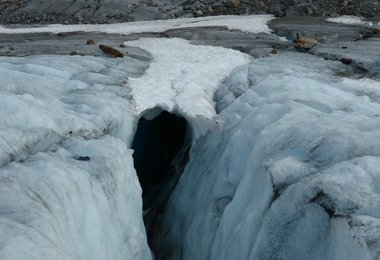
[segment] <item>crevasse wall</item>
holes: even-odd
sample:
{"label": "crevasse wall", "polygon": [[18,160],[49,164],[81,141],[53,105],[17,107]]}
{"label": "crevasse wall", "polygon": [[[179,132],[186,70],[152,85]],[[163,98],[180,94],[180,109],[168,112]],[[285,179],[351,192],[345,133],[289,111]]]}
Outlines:
{"label": "crevasse wall", "polygon": [[126,88],[120,88],[121,82],[129,76],[128,71],[117,70],[117,66],[132,67],[137,71],[142,69],[147,65],[134,59],[126,59],[121,62],[89,57],[40,56],[23,58],[0,58],[1,91],[0,95],[0,259],[9,260],[33,259],[37,260],[46,259],[100,259],[151,259],[151,253],[148,247],[142,215],[141,189],[133,165],[132,152],[127,145],[132,142],[133,128],[136,122]]}
{"label": "crevasse wall", "polygon": [[[380,200],[378,187],[380,162],[380,148],[373,142],[380,139],[379,103],[367,97],[378,83],[370,80],[341,79],[334,76],[335,70],[345,65],[299,54],[280,54],[274,58],[258,59],[235,70],[216,93],[219,126],[197,141],[191,152],[189,163],[169,201],[161,227],[162,240],[157,242],[165,253],[164,259],[370,259],[378,257]],[[231,92],[237,89],[244,90],[237,94]]]}

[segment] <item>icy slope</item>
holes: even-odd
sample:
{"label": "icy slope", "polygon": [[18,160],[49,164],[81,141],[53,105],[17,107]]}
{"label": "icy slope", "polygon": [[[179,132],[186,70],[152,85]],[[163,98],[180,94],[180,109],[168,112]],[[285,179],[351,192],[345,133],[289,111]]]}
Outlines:
{"label": "icy slope", "polygon": [[366,79],[356,80],[336,77],[335,73],[345,68],[339,62],[330,62],[304,54],[289,53],[256,60],[235,70],[216,94],[222,124],[197,142],[190,155],[190,161],[170,200],[161,229],[166,239],[157,240],[164,256],[168,259],[378,259],[380,255],[380,170],[380,116],[380,83]]}
{"label": "icy slope", "polygon": [[250,60],[247,55],[231,50],[216,47],[192,46],[184,40],[174,39],[143,39],[129,44],[142,47],[152,52],[153,60],[151,64],[128,57],[116,60],[97,57],[38,56],[23,58],[0,58],[0,198],[0,239],[2,246],[0,250],[0,259],[147,259],[151,257],[142,219],[141,189],[133,168],[132,153],[129,149],[138,119],[148,109],[159,107],[185,115],[192,125],[194,133],[199,136],[205,133],[214,123],[215,112],[212,99],[213,94],[219,83],[236,66],[244,64]]}
{"label": "icy slope", "polygon": [[115,61],[102,58],[81,57],[46,56],[25,58],[0,58],[0,65],[0,218],[0,259],[150,259],[150,251],[147,244],[142,214],[141,190],[133,167],[132,152],[127,146],[133,133],[135,121],[128,98],[128,89],[120,87],[130,74],[131,67],[135,67],[135,72],[143,70],[148,65],[133,59]]}

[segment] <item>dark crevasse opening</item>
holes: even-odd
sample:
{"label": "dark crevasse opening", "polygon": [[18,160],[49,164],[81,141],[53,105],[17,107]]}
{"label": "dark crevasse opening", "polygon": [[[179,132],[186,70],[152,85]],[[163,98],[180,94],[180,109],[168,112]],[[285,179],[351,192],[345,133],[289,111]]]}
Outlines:
{"label": "dark crevasse opening", "polygon": [[149,120],[143,117],[139,120],[137,130],[132,144],[134,163],[135,168],[143,191],[143,201],[144,221],[148,237],[148,242],[155,254],[160,255],[158,248],[154,248],[155,243],[151,239],[159,239],[155,233],[155,227],[159,225],[160,219],[164,211],[165,203],[169,197],[176,185],[189,159],[189,152],[191,145],[191,130],[186,119],[180,116],[164,111],[157,116]]}

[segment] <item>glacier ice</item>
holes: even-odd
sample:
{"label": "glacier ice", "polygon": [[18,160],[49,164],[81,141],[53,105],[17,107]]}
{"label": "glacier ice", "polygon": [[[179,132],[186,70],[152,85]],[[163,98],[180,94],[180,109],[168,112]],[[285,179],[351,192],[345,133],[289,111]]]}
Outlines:
{"label": "glacier ice", "polygon": [[[71,57],[51,55],[16,58],[0,58],[0,162],[2,182],[0,186],[2,197],[1,214],[2,225],[1,236],[3,246],[0,252],[0,259],[52,259],[105,259],[151,259],[143,221],[141,190],[133,165],[131,145],[139,117],[157,107],[183,115],[191,126],[191,132],[200,136],[215,125],[212,95],[218,84],[233,67],[248,62],[250,57],[239,52],[221,48],[202,46],[193,46],[183,40],[146,39],[128,43],[142,46],[152,53],[153,61],[140,60],[129,57],[113,60],[100,57]],[[156,96],[153,92],[153,88],[159,91]],[[145,81],[155,84],[149,86]],[[184,81],[180,79],[187,74]],[[165,73],[173,77],[167,78]]]}
{"label": "glacier ice", "polygon": [[[120,139],[109,136],[105,136],[96,140],[84,140],[80,138],[71,138],[43,153],[37,153],[21,163],[11,163],[1,169],[0,190],[1,196],[0,239],[1,243],[0,258],[7,259],[150,259],[150,254],[146,241],[143,222],[138,213],[141,212],[141,192],[131,158],[132,153]],[[92,159],[87,162],[78,161],[73,158],[73,154],[85,154]]]}
{"label": "glacier ice", "polygon": [[191,45],[188,41],[176,38],[172,39],[142,38],[141,40],[124,43],[130,46],[137,46],[146,50],[152,54],[154,61],[143,76],[138,78],[131,78],[128,83],[133,97],[133,101],[137,115],[141,115],[158,107],[170,112],[178,113],[184,116],[190,122],[195,139],[204,134],[215,125],[213,119],[215,114],[214,104],[212,100],[213,94],[218,86],[220,81],[235,67],[246,63],[250,61],[250,56],[237,51],[219,47]]}
{"label": "glacier ice", "polygon": [[[145,68],[149,65],[133,59],[126,59],[122,62],[90,57],[84,58],[56,56],[41,56],[24,58],[0,58],[0,167],[0,235],[0,259],[151,259],[151,254],[147,244],[142,214],[141,189],[133,165],[132,150],[128,149],[134,132],[135,119],[129,99],[129,90],[120,86],[128,77]],[[116,69],[121,65],[126,68],[124,72]],[[128,68],[132,66],[136,69],[132,73]],[[84,157],[85,161],[76,160]]]}
{"label": "glacier ice", "polygon": [[[282,52],[274,56],[252,60],[246,55],[236,51],[210,46],[194,46],[181,39],[142,39],[125,44],[142,48],[153,54],[151,62],[130,58],[112,60],[99,57],[70,57],[51,55],[0,59],[0,259],[152,259],[143,221],[141,189],[134,167],[131,147],[139,119],[152,120],[164,110],[185,117],[190,125],[193,136],[189,162],[170,197],[152,236],[156,258],[179,259],[378,259],[380,255],[380,171],[380,115],[380,84],[374,80],[337,77],[345,65],[304,54]],[[18,30],[59,32],[76,30],[127,33],[146,31],[161,31],[169,28],[221,24],[219,17],[164,22],[154,25],[147,23],[135,24],[129,28],[124,25],[55,26]],[[266,31],[265,21],[271,17],[261,17],[256,28],[255,19],[248,17],[242,29],[231,16],[224,25],[249,31]],[[0,28],[2,32],[17,33],[17,29]]]}
{"label": "glacier ice", "polygon": [[[380,93],[380,82],[364,79],[343,79],[335,76],[336,72],[343,68],[339,62],[330,62],[303,54],[285,53],[274,57],[258,59],[233,71],[215,95],[220,114],[218,115],[219,127],[200,138],[191,151],[189,163],[169,201],[161,227],[161,240],[157,239],[157,246],[162,248],[163,257],[173,259],[378,259],[380,195],[379,190],[380,149],[377,143],[380,137],[379,100],[362,93]],[[234,88],[235,83],[239,85],[238,89]]]}

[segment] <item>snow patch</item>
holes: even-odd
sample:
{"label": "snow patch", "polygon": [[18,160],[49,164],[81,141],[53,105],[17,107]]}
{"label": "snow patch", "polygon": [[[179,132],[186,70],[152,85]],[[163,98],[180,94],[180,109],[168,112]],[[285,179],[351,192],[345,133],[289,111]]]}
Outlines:
{"label": "snow patch", "polygon": [[367,25],[371,26],[373,25],[372,22],[364,21],[362,17],[352,16],[346,15],[344,16],[337,17],[331,18],[327,18],[326,21],[337,23],[340,23],[352,25]]}
{"label": "snow patch", "polygon": [[213,119],[216,114],[214,107],[213,96],[220,83],[234,67],[247,63],[251,60],[250,56],[234,50],[218,47],[194,45],[185,40],[176,38],[172,39],[150,38],[144,38],[139,40],[125,43],[126,45],[139,47],[148,51],[153,56],[153,60],[150,66],[142,77],[138,78],[130,78],[128,86],[131,90],[135,107],[135,113],[137,117],[154,108],[159,107],[170,112],[178,113],[186,117],[192,126],[195,138],[204,134],[214,124]]}
{"label": "snow patch", "polygon": [[203,17],[195,18],[181,18],[166,20],[148,21],[108,24],[97,24],[75,25],[66,25],[56,24],[40,27],[18,28],[7,28],[3,26],[0,26],[0,33],[12,34],[17,33],[37,33],[48,32],[52,33],[80,31],[91,32],[117,33],[122,34],[127,34],[147,32],[162,32],[171,29],[196,27],[217,26],[225,26],[230,30],[235,29],[254,33],[258,33],[262,32],[267,33],[272,33],[266,23],[275,18],[273,16],[267,15],[255,15],[241,16],[226,15],[222,16]]}

